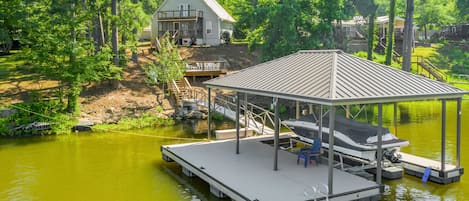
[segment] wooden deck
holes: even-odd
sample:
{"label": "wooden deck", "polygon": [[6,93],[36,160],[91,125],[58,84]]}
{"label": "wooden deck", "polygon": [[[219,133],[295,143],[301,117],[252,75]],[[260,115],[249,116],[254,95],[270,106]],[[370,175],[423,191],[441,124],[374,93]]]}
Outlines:
{"label": "wooden deck", "polygon": [[[312,187],[327,185],[328,169],[326,162],[316,165],[310,165],[306,168],[296,164],[296,155],[286,151],[279,151],[279,171],[273,171],[273,159],[274,151],[272,146],[259,142],[263,140],[272,140],[272,137],[256,137],[240,140],[240,154],[235,154],[235,147],[236,141],[230,140],[162,146],[162,153],[164,158],[173,160],[180,164],[184,169],[206,181],[212,187],[219,190],[229,197],[235,200],[281,201],[312,200],[316,198],[325,198],[325,196],[313,193]],[[334,168],[334,193],[328,199],[333,200],[347,200],[367,198],[376,199],[379,194],[379,187],[376,183]]]}
{"label": "wooden deck", "polygon": [[226,68],[227,64],[226,61],[194,61],[186,63],[186,67],[185,76],[194,78],[197,77],[211,77],[211,78],[226,74],[227,73]]}

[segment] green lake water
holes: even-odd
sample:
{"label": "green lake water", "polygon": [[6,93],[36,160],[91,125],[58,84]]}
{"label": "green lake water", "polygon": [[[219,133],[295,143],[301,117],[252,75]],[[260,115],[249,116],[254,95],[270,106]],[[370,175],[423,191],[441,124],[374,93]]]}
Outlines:
{"label": "green lake water", "polygon": [[[51,136],[14,139],[0,139],[0,200],[108,200],[117,201],[124,200],[134,201],[159,200],[165,201],[194,200],[219,200],[210,194],[208,186],[201,179],[184,177],[178,164],[164,162],[161,158],[160,146],[167,144],[185,143],[206,138],[206,134],[196,134],[192,124],[180,124],[175,126],[155,129],[145,129],[113,133],[84,133],[61,136]],[[440,156],[441,108],[439,101],[399,103],[399,123],[397,135],[401,138],[409,140],[411,145],[401,150],[405,152],[438,160]],[[469,175],[462,175],[462,181],[448,185],[441,185],[430,183],[422,183],[419,178],[407,176],[399,180],[385,182],[391,188],[391,194],[384,196],[382,200],[469,200]],[[455,162],[455,134],[456,104],[452,101],[448,101],[447,118],[447,161]],[[462,138],[462,166],[469,164],[469,108],[469,101],[463,103]],[[384,106],[384,124],[393,132],[393,106]],[[171,139],[163,137],[176,137],[181,139]],[[231,124],[224,127],[234,126]],[[187,140],[181,138],[192,138]]]}

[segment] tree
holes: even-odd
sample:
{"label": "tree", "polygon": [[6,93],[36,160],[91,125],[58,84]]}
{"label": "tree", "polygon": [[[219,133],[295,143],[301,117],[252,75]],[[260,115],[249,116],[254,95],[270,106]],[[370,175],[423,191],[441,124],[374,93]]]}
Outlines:
{"label": "tree", "polygon": [[395,8],[396,0],[390,0],[389,18],[388,29],[388,34],[386,50],[386,59],[385,64],[387,65],[391,65],[392,59],[393,50],[394,36],[394,30]]}
{"label": "tree", "polygon": [[367,58],[368,60],[372,60],[373,49],[374,45],[374,39],[375,35],[374,30],[374,21],[376,16],[376,12],[378,8],[378,5],[374,4],[374,0],[353,0],[353,2],[358,12],[364,17],[368,17],[368,32],[367,41],[368,45],[367,50]]}
{"label": "tree", "polygon": [[67,98],[67,111],[72,112],[76,112],[78,108],[78,98],[83,84],[92,81],[103,81],[101,80],[120,78],[120,69],[111,65],[112,55],[111,49],[105,46],[97,53],[93,40],[87,36],[87,28],[92,17],[83,11],[85,3],[81,0],[45,0],[29,6],[28,18],[25,19],[24,34],[22,37],[25,43],[24,53],[27,60],[33,67],[36,71],[47,78],[57,80],[61,82],[61,88],[65,89]]}
{"label": "tree", "polygon": [[115,66],[119,66],[119,56],[118,37],[118,27],[117,23],[118,9],[118,0],[112,0],[111,7],[112,17],[113,15],[115,19],[113,19],[111,20],[112,32],[112,42],[113,58],[113,63]]}
{"label": "tree", "polygon": [[183,61],[181,59],[177,48],[173,48],[170,36],[166,36],[160,40],[162,46],[159,50],[159,52],[155,52],[156,60],[153,61],[144,66],[143,67],[147,76],[147,82],[151,84],[162,84],[164,92],[164,85],[169,82],[173,80],[178,80],[184,77],[185,66]]}
{"label": "tree", "polygon": [[454,23],[456,16],[452,13],[454,13],[454,4],[448,1],[444,0],[417,0],[415,4],[415,21],[418,26],[424,30],[424,39],[427,40],[428,38],[427,30],[431,30],[437,27],[440,27],[444,25]]}
{"label": "tree", "polygon": [[19,38],[20,33],[21,29],[21,21],[25,16],[25,9],[22,0],[9,0],[7,1],[0,1],[0,53],[9,53],[10,49],[11,49],[13,44],[13,40]]}
{"label": "tree", "polygon": [[469,0],[456,0],[456,5],[459,12],[458,13],[459,17],[461,21],[466,21],[466,23],[469,19]]}
{"label": "tree", "polygon": [[251,16],[246,22],[255,23],[256,26],[244,26],[245,29],[255,29],[249,33],[247,37],[250,43],[250,47],[255,48],[258,44],[261,49],[261,56],[263,61],[269,60],[290,54],[299,50],[304,49],[335,48],[334,36],[333,21],[342,19],[344,11],[344,0],[337,0],[325,2],[321,1],[297,0],[283,0],[278,2],[259,1],[255,9],[250,7],[248,9],[254,9],[255,16]]}
{"label": "tree", "polygon": [[406,10],[406,14],[404,30],[403,51],[403,57],[402,70],[409,72],[410,72],[411,68],[411,58],[412,54],[413,38],[413,21],[414,5],[414,1],[412,0],[407,0]]}

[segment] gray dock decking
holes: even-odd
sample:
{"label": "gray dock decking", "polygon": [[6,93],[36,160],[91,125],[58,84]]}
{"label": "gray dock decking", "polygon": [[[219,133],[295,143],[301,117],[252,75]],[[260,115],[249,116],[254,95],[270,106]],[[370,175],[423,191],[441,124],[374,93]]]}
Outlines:
{"label": "gray dock decking", "polygon": [[[228,196],[235,200],[283,201],[287,200],[291,201],[300,200],[314,199],[312,186],[327,185],[328,177],[328,169],[326,161],[319,165],[311,164],[306,168],[302,165],[296,165],[296,155],[286,151],[279,151],[279,171],[272,171],[274,148],[259,141],[263,139],[272,139],[272,137],[243,139],[240,143],[240,155],[235,154],[236,141],[232,140],[196,143],[162,146],[163,156],[170,158]],[[348,200],[379,196],[379,187],[376,183],[334,168],[334,193],[329,200]],[[309,194],[306,198],[305,191]]]}

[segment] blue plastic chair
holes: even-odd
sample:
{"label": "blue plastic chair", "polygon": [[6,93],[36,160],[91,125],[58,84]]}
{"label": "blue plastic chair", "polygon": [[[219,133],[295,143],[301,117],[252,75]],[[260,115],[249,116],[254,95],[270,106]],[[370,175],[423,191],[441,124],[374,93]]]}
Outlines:
{"label": "blue plastic chair", "polygon": [[304,167],[306,168],[309,161],[310,164],[312,160],[314,160],[316,165],[320,162],[319,161],[321,153],[320,154],[321,147],[321,143],[320,139],[314,139],[314,141],[312,147],[313,148],[301,148],[299,152],[298,153],[297,164],[299,164],[300,159],[304,160]]}

